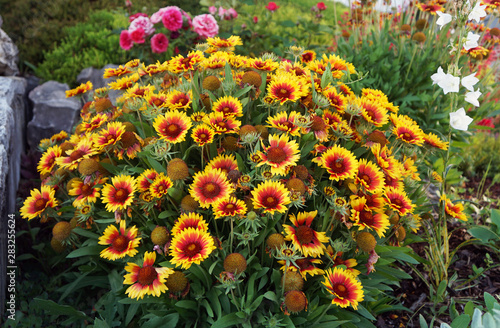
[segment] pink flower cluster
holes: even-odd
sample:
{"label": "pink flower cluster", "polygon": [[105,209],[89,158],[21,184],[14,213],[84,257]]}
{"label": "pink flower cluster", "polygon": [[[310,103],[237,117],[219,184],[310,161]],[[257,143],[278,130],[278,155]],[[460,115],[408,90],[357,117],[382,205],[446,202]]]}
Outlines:
{"label": "pink flower cluster", "polygon": [[[187,30],[191,29],[200,36],[205,38],[212,37],[218,34],[219,28],[217,22],[212,14],[206,14],[197,16],[192,20],[188,13],[176,6],[169,6],[161,8],[150,17],[146,14],[142,13],[137,13],[129,17],[130,24],[127,30],[123,30],[120,35],[120,47],[125,50],[129,50],[136,44],[144,44],[147,38],[151,36],[150,40],[152,53],[162,53],[168,50],[169,42],[169,38],[163,33],[158,33],[154,34],[156,30],[154,26],[161,22],[163,26],[171,34],[171,38],[175,38],[179,35],[178,31],[182,29]],[[232,8],[227,10],[221,7],[218,9],[219,18],[227,20],[233,19],[238,16],[237,12]],[[217,12],[216,7],[210,7],[210,13],[214,10],[213,15]]]}
{"label": "pink flower cluster", "polygon": [[215,6],[211,6],[210,8],[209,6],[209,12],[212,16],[218,13],[219,18],[225,20],[230,20],[238,18],[238,14],[234,8],[226,9],[222,8],[224,7],[219,7],[219,9],[218,10]]}

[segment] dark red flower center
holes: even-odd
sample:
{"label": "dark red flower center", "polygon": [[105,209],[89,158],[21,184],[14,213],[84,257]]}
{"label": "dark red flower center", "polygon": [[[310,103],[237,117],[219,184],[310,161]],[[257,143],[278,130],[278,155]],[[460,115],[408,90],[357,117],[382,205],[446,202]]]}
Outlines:
{"label": "dark red flower center", "polygon": [[47,200],[42,198],[42,199],[37,199],[34,205],[35,212],[37,212],[45,209],[48,201]]}
{"label": "dark red flower center", "polygon": [[335,294],[341,298],[346,298],[348,295],[348,291],[346,287],[342,284],[335,284],[333,287]]}
{"label": "dark red flower center", "polygon": [[213,198],[219,195],[221,191],[221,189],[219,185],[215,183],[211,182],[204,184],[203,188],[203,195],[207,198]]}
{"label": "dark red flower center", "polygon": [[137,281],[143,286],[148,286],[152,284],[158,276],[158,275],[155,269],[151,266],[147,266],[140,268],[140,269],[137,276]]}
{"label": "dark red flower center", "polygon": [[158,107],[160,107],[164,102],[163,100],[159,98],[155,98],[152,102],[152,104]]}
{"label": "dark red flower center", "polygon": [[317,116],[315,116],[312,121],[311,129],[314,131],[321,131],[325,130],[326,126],[326,125],[324,121],[321,117]]}
{"label": "dark red flower center", "polygon": [[173,123],[171,124],[170,124],[166,127],[163,129],[163,133],[168,136],[170,137],[174,137],[178,136],[181,132],[181,128],[177,124]]}
{"label": "dark red flower center", "polygon": [[128,246],[129,242],[128,238],[122,235],[119,235],[113,240],[112,244],[112,248],[118,252],[122,252],[126,250]]}
{"label": "dark red flower center", "polygon": [[290,90],[287,89],[283,87],[281,89],[280,87],[278,94],[276,96],[280,98],[288,98],[286,99],[290,98],[291,93]]}
{"label": "dark red flower center", "polygon": [[402,134],[402,138],[407,141],[411,141],[413,138],[413,137],[409,132],[405,132]]}
{"label": "dark red flower center", "polygon": [[334,161],[333,165],[329,165],[331,171],[338,174],[339,173],[343,173],[345,170],[344,160],[343,158],[339,158]]}
{"label": "dark red flower center", "polygon": [[86,152],[84,152],[80,150],[75,150],[71,153],[70,157],[71,161],[75,161],[79,159],[86,154],[84,153]]}
{"label": "dark red flower center", "polygon": [[310,265],[310,261],[307,259],[297,259],[295,262],[297,266],[298,266],[301,271],[307,269]]}
{"label": "dark red flower center", "polygon": [[199,139],[204,140],[208,139],[207,138],[207,134],[203,133],[202,132],[199,136]]}
{"label": "dark red flower center", "polygon": [[365,181],[365,182],[369,187],[371,183],[371,180],[370,176],[366,175],[368,174],[363,174],[361,177],[362,180]]}
{"label": "dark red flower center", "polygon": [[392,198],[391,203],[399,208],[401,208],[403,206],[403,202],[398,198],[394,199],[393,200]]}
{"label": "dark red flower center", "polygon": [[84,197],[86,197],[92,194],[92,187],[88,184],[84,184],[81,188],[81,195]]}
{"label": "dark red flower center", "polygon": [[114,196],[114,199],[118,202],[122,203],[126,201],[129,195],[129,194],[128,190],[124,189],[125,188],[121,188],[117,190]]}
{"label": "dark red flower center", "polygon": [[275,208],[278,204],[278,199],[275,197],[271,195],[270,195],[263,199],[263,206],[267,208]]}
{"label": "dark red flower center", "polygon": [[267,157],[270,162],[275,163],[281,163],[286,160],[287,156],[286,152],[281,148],[277,146],[272,146],[274,147],[270,147],[267,151]]}
{"label": "dark red flower center", "polygon": [[201,245],[198,242],[194,242],[189,244],[183,249],[184,253],[187,257],[191,258],[199,254],[202,249]]}
{"label": "dark red flower center", "polygon": [[297,238],[301,245],[302,244],[308,244],[312,242],[314,238],[314,230],[311,228],[307,226],[302,225],[296,230],[296,234]]}
{"label": "dark red flower center", "polygon": [[359,218],[361,222],[369,226],[373,226],[374,222],[374,217],[372,213],[368,211],[364,210],[362,210],[359,214]]}

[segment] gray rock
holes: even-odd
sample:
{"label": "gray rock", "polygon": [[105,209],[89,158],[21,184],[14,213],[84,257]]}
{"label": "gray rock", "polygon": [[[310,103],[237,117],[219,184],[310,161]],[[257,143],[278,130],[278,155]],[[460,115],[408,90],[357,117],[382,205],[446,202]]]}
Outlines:
{"label": "gray rock", "polygon": [[0,29],[0,75],[7,76],[13,76],[18,74],[19,70],[17,66],[18,56],[19,51],[17,47],[10,38],[4,31]]}
{"label": "gray rock", "polygon": [[0,77],[0,196],[0,307],[5,308],[6,275],[7,261],[7,244],[9,225],[12,227],[13,219],[20,219],[15,213],[16,207],[16,194],[20,179],[21,155],[24,150],[25,110],[25,94],[26,82],[23,78],[17,77]]}
{"label": "gray rock", "polygon": [[[91,81],[94,90],[100,88],[107,86],[108,83],[113,81],[113,78],[104,79],[103,76],[105,69],[110,68],[117,68],[120,66],[112,64],[109,64],[98,70],[97,68],[90,67],[83,69],[77,77],[77,82],[80,84],[88,82],[86,81]],[[117,90],[110,90],[109,95],[110,99],[114,105],[117,97],[122,93]]]}
{"label": "gray rock", "polygon": [[65,91],[69,89],[68,85],[53,81],[49,81],[36,87],[29,94],[29,98],[33,103],[33,118],[28,124],[27,142],[31,149],[36,149],[40,141],[45,138],[49,138],[53,135],[63,130],[69,133],[71,133],[73,127],[77,122],[79,118],[79,114],[81,107],[81,101],[75,97],[70,98],[66,98]]}

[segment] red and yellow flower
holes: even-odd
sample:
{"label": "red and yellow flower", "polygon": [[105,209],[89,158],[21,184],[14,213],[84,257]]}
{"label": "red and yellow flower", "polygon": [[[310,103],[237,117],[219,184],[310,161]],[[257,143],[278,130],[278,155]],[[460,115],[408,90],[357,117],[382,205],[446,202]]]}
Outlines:
{"label": "red and yellow flower", "polygon": [[136,190],[136,182],[132,176],[123,175],[119,175],[112,178],[112,183],[104,186],[102,190],[102,202],[107,204],[105,206],[107,211],[112,212],[125,209],[132,204],[134,198],[134,194]]}
{"label": "red and yellow flower", "polygon": [[424,143],[424,134],[422,130],[416,125],[406,125],[400,124],[402,125],[396,125],[393,130],[393,134],[395,134],[397,138],[405,142],[405,143],[412,144],[420,146]]}
{"label": "red and yellow flower", "polygon": [[[289,267],[288,265],[288,270],[294,271],[298,271],[306,281],[308,273],[311,276],[322,275],[324,274],[324,270],[316,267],[317,264],[322,264],[322,261],[320,259],[316,259],[309,257],[305,257],[307,258],[302,258],[295,260],[295,265],[293,262]],[[279,260],[278,263],[284,265],[279,269],[283,270],[287,269],[285,260]]]}
{"label": "red and yellow flower", "polygon": [[176,235],[186,229],[191,228],[204,231],[208,231],[208,225],[201,214],[193,212],[188,212],[190,213],[185,213],[181,214],[174,224],[174,225],[171,231],[172,235]]}
{"label": "red and yellow flower", "polygon": [[387,205],[399,213],[399,215],[403,216],[407,214],[412,213],[415,206],[408,197],[403,189],[398,189],[391,187],[387,187],[384,193],[384,197],[387,201]]}
{"label": "red and yellow flower", "polygon": [[290,204],[289,192],[283,183],[276,181],[268,180],[261,183],[252,191],[253,206],[257,209],[262,208],[264,213],[274,214],[274,212],[284,213],[287,209],[286,205]]}
{"label": "red and yellow flower", "polygon": [[207,258],[216,248],[214,245],[214,240],[208,232],[192,228],[187,228],[174,235],[170,247],[170,255],[172,256],[171,263],[180,266],[184,269],[188,269],[193,263],[198,265]]}
{"label": "red and yellow flower", "polygon": [[301,115],[297,112],[293,111],[289,113],[286,111],[282,111],[273,116],[268,118],[267,121],[270,125],[270,127],[275,128],[281,131],[286,132],[293,136],[300,136],[300,128],[295,122]]}
{"label": "red and yellow flower", "polygon": [[383,237],[390,224],[389,220],[387,215],[383,212],[378,213],[373,211],[366,206],[366,199],[363,197],[359,197],[351,200],[351,219],[354,223],[354,225],[359,227],[359,230],[362,230],[366,228],[373,230],[377,233],[379,237]]}
{"label": "red and yellow flower", "polygon": [[127,263],[125,270],[129,273],[124,276],[124,284],[133,286],[128,287],[125,293],[131,298],[143,299],[144,296],[149,295],[157,297],[168,290],[165,284],[167,277],[174,272],[172,269],[165,267],[158,268],[153,266],[156,259],[156,252],[145,252],[143,264],[142,267],[134,263]]}
{"label": "red and yellow flower", "polygon": [[200,124],[196,126],[192,129],[191,135],[192,139],[201,147],[207,144],[209,144],[213,142],[215,136],[215,132],[209,125],[205,124]]}
{"label": "red and yellow flower", "polygon": [[56,159],[62,156],[62,150],[60,146],[56,145],[47,149],[43,154],[38,164],[37,169],[40,173],[43,177],[43,175],[51,173],[56,163]]}
{"label": "red and yellow flower", "polygon": [[189,190],[190,194],[195,200],[199,202],[202,207],[206,208],[220,200],[228,198],[233,191],[233,189],[227,178],[227,174],[219,169],[208,169],[204,171],[196,173]]}
{"label": "red and yellow flower", "polygon": [[214,112],[218,112],[222,113],[225,117],[239,117],[243,116],[242,105],[239,99],[232,96],[225,96],[220,98],[212,104],[212,109]]}
{"label": "red and yellow flower", "polygon": [[270,98],[282,105],[288,102],[295,102],[301,98],[301,97],[306,95],[301,86],[298,82],[298,78],[291,74],[287,73],[283,73],[273,77],[270,83],[267,88],[267,93]]}
{"label": "red and yellow flower", "polygon": [[83,94],[92,89],[93,87],[92,83],[89,81],[85,83],[84,83],[77,87],[73,89],[65,91],[66,97],[67,98],[72,97],[76,95]]}
{"label": "red and yellow flower", "polygon": [[242,216],[246,214],[247,208],[245,202],[236,198],[232,196],[231,197],[217,201],[216,203],[212,205],[215,219],[218,219],[224,217],[229,217]]}
{"label": "red and yellow flower", "polygon": [[100,185],[106,182],[107,178],[101,178],[94,181],[90,181],[86,183],[84,181],[77,179],[71,181],[69,192],[68,192],[70,196],[77,196],[73,202],[73,206],[77,207],[81,207],[87,204],[91,203],[95,203],[100,195],[99,191],[102,189],[96,185]]}
{"label": "red and yellow flower", "polygon": [[154,121],[153,126],[161,139],[174,144],[184,141],[187,134],[192,125],[190,118],[184,112],[180,112],[176,110],[171,110],[163,115],[159,115]]}
{"label": "red and yellow flower", "polygon": [[105,123],[108,121],[108,116],[105,114],[96,114],[89,120],[91,121],[87,122],[83,121],[80,125],[80,130],[83,132],[89,133],[99,128]]}
{"label": "red and yellow flower", "polygon": [[381,170],[373,163],[363,158],[359,160],[358,172],[356,178],[356,183],[360,184],[368,191],[372,193],[377,193],[383,190],[384,186],[384,176]]}
{"label": "red and yellow flower", "polygon": [[224,117],[224,114],[220,112],[213,112],[208,115],[204,117],[204,122],[210,125],[214,130],[216,134],[231,133],[237,133],[242,122],[232,117]]}
{"label": "red and yellow flower", "polygon": [[308,63],[316,59],[316,52],[312,50],[306,50],[301,54],[300,59],[302,63]]}
{"label": "red and yellow flower", "polygon": [[320,158],[322,167],[325,168],[330,175],[329,179],[337,181],[355,177],[358,171],[359,164],[356,158],[352,152],[338,145],[335,145],[324,152],[323,152]]}
{"label": "red and yellow flower", "polygon": [[269,165],[271,167],[270,172],[273,174],[282,175],[286,175],[286,171],[287,167],[295,165],[300,158],[298,146],[299,146],[295,140],[289,140],[288,135],[284,134],[280,135],[269,135],[269,146],[267,147],[263,146],[264,150],[260,154],[262,161],[256,165],[261,166],[265,164]]}
{"label": "red and yellow flower", "polygon": [[185,110],[189,108],[192,102],[192,92],[191,90],[186,93],[179,91],[174,89],[167,94],[166,103],[167,107],[171,109],[172,110],[179,109],[183,109]]}
{"label": "red and yellow flower", "polygon": [[168,194],[168,189],[172,187],[174,185],[173,184],[170,178],[162,173],[161,173],[157,175],[155,179],[151,184],[149,188],[149,191],[152,196],[156,198],[160,198]]}
{"label": "red and yellow flower", "polygon": [[115,146],[120,141],[122,137],[125,132],[125,125],[121,122],[110,122],[105,129],[103,129],[99,132],[99,136],[95,139],[94,146],[99,149],[102,149],[109,146]]}
{"label": "red and yellow flower", "polygon": [[62,168],[70,170],[74,170],[78,166],[79,162],[96,154],[97,152],[93,146],[93,142],[91,136],[82,138],[72,150],[67,150],[66,153],[69,156],[61,156],[56,158],[56,163]]}
{"label": "red and yellow flower", "polygon": [[424,135],[423,139],[425,144],[435,148],[438,148],[442,150],[447,150],[449,145],[449,142],[445,142],[441,140],[438,136],[431,132]]}
{"label": "red and yellow flower", "polygon": [[58,206],[58,202],[55,196],[55,190],[50,186],[46,185],[42,185],[40,190],[36,189],[31,190],[30,195],[24,202],[23,206],[20,210],[21,216],[26,219],[30,220],[42,215],[47,209],[52,208]]}
{"label": "red and yellow flower", "polygon": [[344,112],[348,102],[347,103],[347,98],[341,93],[339,93],[335,87],[327,87],[327,88],[323,90],[323,95],[328,99],[330,106],[337,110],[338,112],[342,113]]}
{"label": "red and yellow flower", "polygon": [[443,194],[440,198],[440,201],[444,203],[445,212],[452,217],[463,221],[467,221],[467,217],[465,213],[462,211],[464,211],[464,207],[462,203],[454,203]]}
{"label": "red and yellow flower", "polygon": [[115,225],[109,225],[105,230],[103,234],[99,239],[98,245],[108,245],[110,246],[100,252],[100,257],[113,261],[123,258],[126,256],[132,257],[136,255],[138,251],[137,248],[141,239],[138,235],[138,230],[136,226],[133,226],[127,229],[125,220],[121,220],[119,228],[118,230]]}
{"label": "red and yellow flower", "polygon": [[333,296],[332,303],[344,308],[351,305],[356,310],[359,302],[363,301],[364,297],[364,292],[361,283],[349,272],[339,267],[335,267],[332,271],[332,269],[327,270],[325,276],[325,281],[322,283]]}
{"label": "red and yellow flower", "polygon": [[318,232],[311,228],[312,223],[317,214],[317,211],[310,212],[299,212],[296,217],[293,213],[289,218],[294,226],[284,224],[283,227],[286,234],[285,240],[291,241],[296,248],[301,250],[302,254],[306,257],[319,257],[324,254],[326,248],[323,243],[327,243],[329,240],[325,232]]}
{"label": "red and yellow flower", "polygon": [[153,169],[146,169],[136,180],[137,189],[141,192],[148,191],[151,184],[156,178],[159,174],[158,172]]}
{"label": "red and yellow flower", "polygon": [[186,57],[179,55],[169,60],[168,65],[168,70],[174,73],[188,72],[189,71],[195,70],[199,63],[205,59],[203,52],[198,50],[194,51],[190,51]]}
{"label": "red and yellow flower", "polygon": [[227,174],[228,173],[234,170],[238,170],[238,164],[234,155],[231,154],[229,155],[220,154],[212,160],[207,164],[206,169],[219,169],[225,173]]}

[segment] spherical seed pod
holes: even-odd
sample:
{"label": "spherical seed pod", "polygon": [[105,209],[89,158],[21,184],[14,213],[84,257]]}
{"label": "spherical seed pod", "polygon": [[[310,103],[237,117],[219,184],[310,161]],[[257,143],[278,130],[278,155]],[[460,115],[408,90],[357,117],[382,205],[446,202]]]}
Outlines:
{"label": "spherical seed pod", "polygon": [[302,196],[306,191],[306,187],[304,183],[301,179],[297,178],[292,178],[288,180],[285,185],[288,190],[293,191],[299,192]]}
{"label": "spherical seed pod", "polygon": [[294,167],[293,170],[298,178],[302,180],[304,180],[308,178],[309,174],[308,169],[303,165],[298,165]]}
{"label": "spherical seed pod", "polygon": [[243,272],[246,270],[247,266],[247,262],[244,256],[239,253],[232,253],[228,255],[227,255],[224,261],[223,267],[226,272],[230,272],[234,274],[238,274]]}
{"label": "spherical seed pod", "polygon": [[257,88],[259,88],[260,87],[262,83],[262,79],[259,73],[258,73],[254,71],[249,71],[244,73],[241,80],[241,84],[245,85],[246,84],[252,85]]}
{"label": "spherical seed pod", "polygon": [[357,244],[359,248],[366,252],[370,252],[373,251],[376,245],[376,239],[371,233],[364,231],[357,233],[356,240]]}
{"label": "spherical seed pod", "polygon": [[202,87],[207,90],[214,91],[220,88],[221,84],[220,80],[217,77],[213,76],[206,76],[202,83]]}
{"label": "spherical seed pod", "polygon": [[288,311],[289,311],[293,313],[297,313],[303,311],[307,306],[307,298],[303,292],[301,291],[296,290],[292,290],[287,293],[286,292],[285,301],[285,305]]}
{"label": "spherical seed pod", "polygon": [[287,273],[283,275],[282,282],[283,284],[283,278],[284,280],[284,291],[287,292],[293,290],[302,290],[302,289],[304,285],[304,280],[302,276],[299,272],[295,271],[290,271],[286,272]]}
{"label": "spherical seed pod", "polygon": [[254,126],[250,125],[245,125],[241,127],[239,133],[240,138],[243,139],[244,136],[248,134],[257,134],[258,132],[256,128]]}
{"label": "spherical seed pod", "polygon": [[99,163],[94,159],[92,158],[86,158],[81,161],[78,165],[78,169],[79,173],[85,176],[90,175],[98,171],[100,167]]}
{"label": "spherical seed pod", "polygon": [[500,36],[500,29],[495,27],[493,28],[491,28],[490,31],[490,35],[493,36],[498,36],[496,37]]}
{"label": "spherical seed pod", "polygon": [[166,244],[168,242],[169,238],[169,232],[167,228],[163,226],[158,226],[153,229],[153,230],[151,234],[151,239],[153,243],[153,244],[162,246]]}
{"label": "spherical seed pod", "polygon": [[421,19],[417,20],[417,21],[415,25],[417,29],[422,30],[428,27],[429,25],[428,21],[425,19]]}
{"label": "spherical seed pod", "polygon": [[263,139],[267,139],[269,135],[268,128],[262,125],[256,125],[255,127],[258,132],[259,134],[260,132],[260,137]]}
{"label": "spherical seed pod", "polygon": [[266,243],[267,246],[272,249],[279,249],[285,244],[285,240],[283,235],[279,233],[273,233],[267,238]]}
{"label": "spherical seed pod", "polygon": [[188,284],[188,280],[183,272],[179,271],[174,271],[173,273],[168,276],[165,282],[165,284],[167,287],[169,292],[175,293],[182,292],[185,290]]}
{"label": "spherical seed pod", "polygon": [[421,43],[425,42],[426,38],[425,34],[422,32],[417,32],[413,35],[412,40],[413,40],[417,42]]}
{"label": "spherical seed pod", "polygon": [[326,124],[323,119],[319,116],[314,116],[311,122],[311,130],[314,131],[321,131],[326,129]]}
{"label": "spherical seed pod", "polygon": [[55,252],[59,254],[63,252],[65,250],[66,246],[59,240],[53,237],[52,238],[50,243],[52,248]]}
{"label": "spherical seed pod", "polygon": [[66,221],[60,221],[54,226],[52,231],[53,235],[54,238],[60,241],[64,241],[65,240],[70,236],[72,229],[70,223]]}
{"label": "spherical seed pod", "polygon": [[187,165],[182,159],[178,158],[175,158],[170,161],[169,162],[167,166],[167,175],[172,181],[183,180],[189,177],[189,169]]}
{"label": "spherical seed pod", "polygon": [[181,205],[180,205],[183,210],[187,212],[193,212],[197,210],[199,208],[200,204],[190,195],[185,195],[181,201]]}
{"label": "spherical seed pod", "polygon": [[94,101],[94,105],[96,112],[98,112],[99,113],[113,108],[113,105],[110,99],[108,98],[99,98],[95,100]]}
{"label": "spherical seed pod", "polygon": [[62,154],[63,156],[67,156],[67,151],[73,149],[75,145],[72,143],[68,141],[64,141],[60,146],[62,150]]}
{"label": "spherical seed pod", "polygon": [[228,151],[236,151],[239,147],[237,138],[236,138],[232,136],[226,136],[222,142],[222,144],[223,148]]}
{"label": "spherical seed pod", "polygon": [[406,231],[403,226],[400,226],[396,232],[396,236],[399,242],[403,242],[406,237]]}
{"label": "spherical seed pod", "polygon": [[411,26],[408,24],[403,24],[401,27],[401,31],[404,32],[411,32]]}

